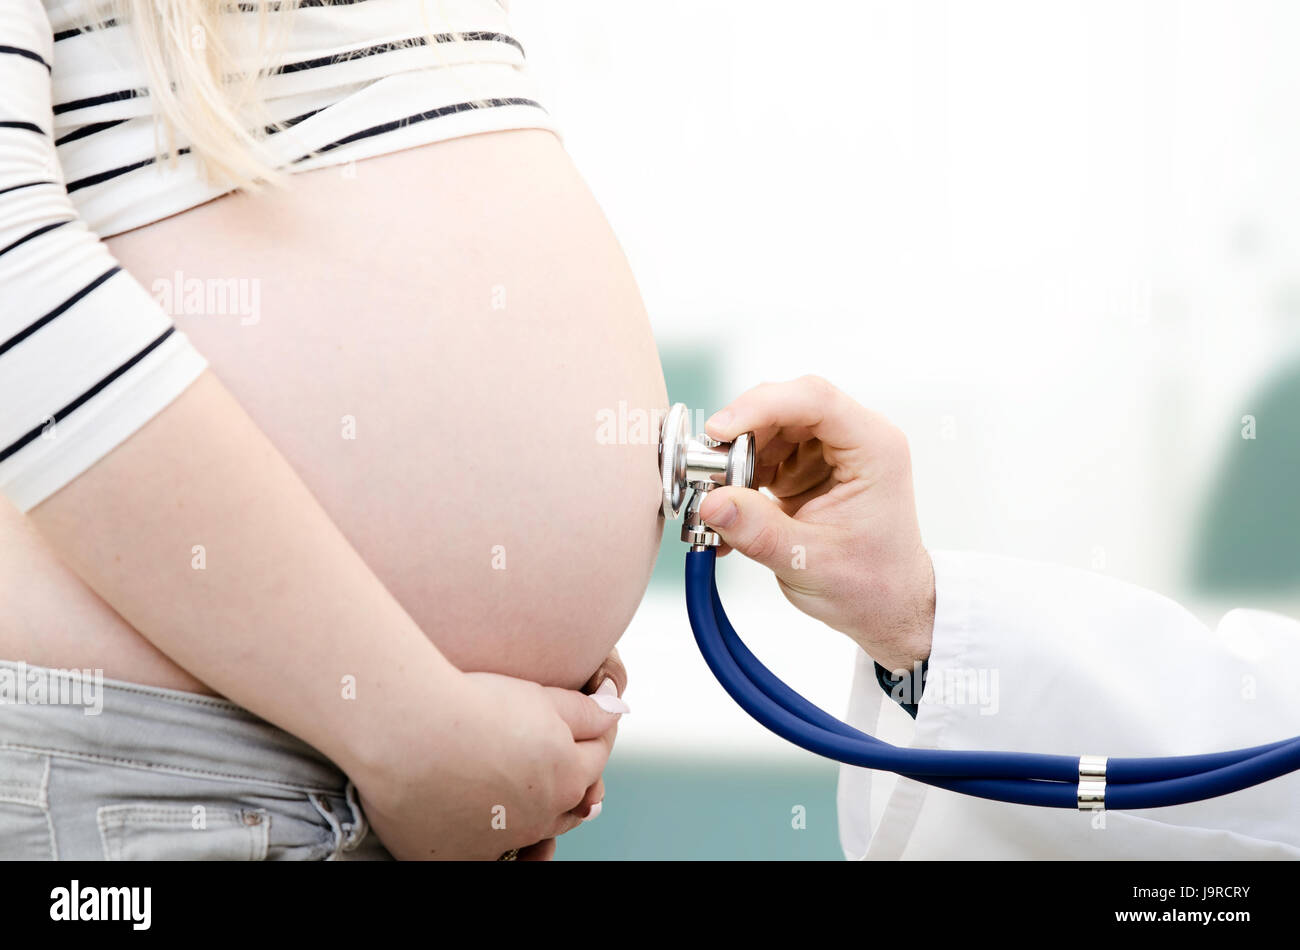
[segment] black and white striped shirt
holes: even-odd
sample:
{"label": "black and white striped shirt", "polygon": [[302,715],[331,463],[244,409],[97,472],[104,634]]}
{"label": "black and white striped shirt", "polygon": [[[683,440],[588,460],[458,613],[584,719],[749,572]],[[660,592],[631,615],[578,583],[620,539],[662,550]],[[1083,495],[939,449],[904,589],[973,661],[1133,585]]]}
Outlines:
{"label": "black and white striped shirt", "polygon": [[[111,22],[91,31],[81,27],[82,0],[4,0],[0,4],[0,491],[25,512],[89,468],[179,395],[204,370],[205,362],[149,293],[118,266],[99,238],[139,227],[211,200],[228,190],[205,182],[193,157],[181,146],[175,164],[155,160],[155,131],[147,81],[127,26]],[[269,162],[292,171],[314,169],[469,134],[516,128],[555,128],[535,99],[520,43],[511,35],[504,3],[483,0],[302,0],[272,70],[257,87],[275,128],[261,141]],[[227,16],[231,48],[256,51],[257,6],[243,2]]]}

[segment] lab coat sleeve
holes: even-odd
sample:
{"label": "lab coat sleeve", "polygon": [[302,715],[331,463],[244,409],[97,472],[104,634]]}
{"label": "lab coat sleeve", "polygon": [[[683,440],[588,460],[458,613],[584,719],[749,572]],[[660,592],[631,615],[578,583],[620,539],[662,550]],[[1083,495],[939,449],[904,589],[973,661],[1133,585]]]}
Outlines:
{"label": "lab coat sleeve", "polygon": [[[936,621],[927,682],[915,723],[879,688],[872,660],[859,650],[848,716],[850,723],[891,742],[921,748],[1028,751],[1073,755],[1146,756],[1201,753],[1239,748],[1300,735],[1300,623],[1276,614],[1244,609],[1229,611],[1213,631],[1170,599],[1099,574],[989,555],[935,551]],[[1295,773],[1228,796],[1174,807],[1098,814],[990,802],[932,788],[891,774],[844,766],[839,779],[840,840],[849,859],[940,858],[1300,858],[1300,778]]]}

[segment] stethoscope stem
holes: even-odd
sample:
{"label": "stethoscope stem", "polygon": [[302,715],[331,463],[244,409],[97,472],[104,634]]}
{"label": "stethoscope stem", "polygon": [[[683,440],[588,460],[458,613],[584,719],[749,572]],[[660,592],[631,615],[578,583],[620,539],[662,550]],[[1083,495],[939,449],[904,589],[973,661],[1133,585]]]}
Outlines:
{"label": "stethoscope stem", "polygon": [[[1087,757],[1008,752],[960,751],[898,748],[849,726],[800,696],[772,673],[749,651],[726,617],[716,586],[716,551],[710,548],[686,553],[686,596],[689,619],[702,656],[721,685],[748,714],[779,736],[814,753],[852,765],[890,771],[933,786],[977,797],[1019,804],[1069,808],[1099,807],[1094,795],[1085,807],[1084,788],[1095,791],[1097,783],[1087,776],[1082,764]],[[1108,810],[1165,807],[1230,793],[1300,769],[1300,736],[1247,749],[1188,756],[1107,759],[1104,766],[1103,802]]]}

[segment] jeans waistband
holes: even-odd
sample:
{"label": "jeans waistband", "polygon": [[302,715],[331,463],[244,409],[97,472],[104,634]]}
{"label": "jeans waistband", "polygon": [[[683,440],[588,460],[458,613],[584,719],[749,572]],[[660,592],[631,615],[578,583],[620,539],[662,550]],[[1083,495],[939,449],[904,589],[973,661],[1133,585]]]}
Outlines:
{"label": "jeans waistband", "polygon": [[285,788],[334,794],[342,793],[349,783],[341,771],[318,750],[232,702],[199,694],[108,679],[87,670],[58,670],[0,659],[0,747],[76,757],[126,767],[169,770],[181,774],[200,774],[210,779],[252,782]]}

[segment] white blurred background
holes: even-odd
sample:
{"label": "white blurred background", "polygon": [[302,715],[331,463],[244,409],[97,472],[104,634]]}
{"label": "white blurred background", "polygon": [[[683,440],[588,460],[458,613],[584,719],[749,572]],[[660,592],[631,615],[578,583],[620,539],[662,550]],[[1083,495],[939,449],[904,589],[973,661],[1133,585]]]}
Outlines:
{"label": "white blurred background", "polygon": [[[664,353],[670,383],[693,374],[712,411],[754,383],[815,372],[893,418],[911,437],[923,534],[930,548],[974,548],[1103,571],[1180,599],[1212,621],[1227,601],[1194,585],[1191,568],[1217,485],[1234,453],[1257,452],[1282,428],[1258,403],[1262,385],[1293,360],[1300,329],[1300,57],[1300,5],[1279,0],[1081,0],[832,2],[512,0],[513,17],[548,108],[627,251]],[[695,654],[676,577],[654,584],[622,647],[633,681],[616,759],[624,763],[673,761],[814,769],[807,756],[769,736],[731,705]],[[768,574],[731,556],[720,582],[733,619],[759,655],[813,700],[838,714],[847,699],[852,647],[784,602]],[[1300,596],[1274,584],[1256,599],[1300,614]],[[592,829],[577,851],[621,853]],[[816,768],[818,788],[833,796],[833,771]],[[1256,416],[1257,440],[1241,439],[1244,415]]]}

